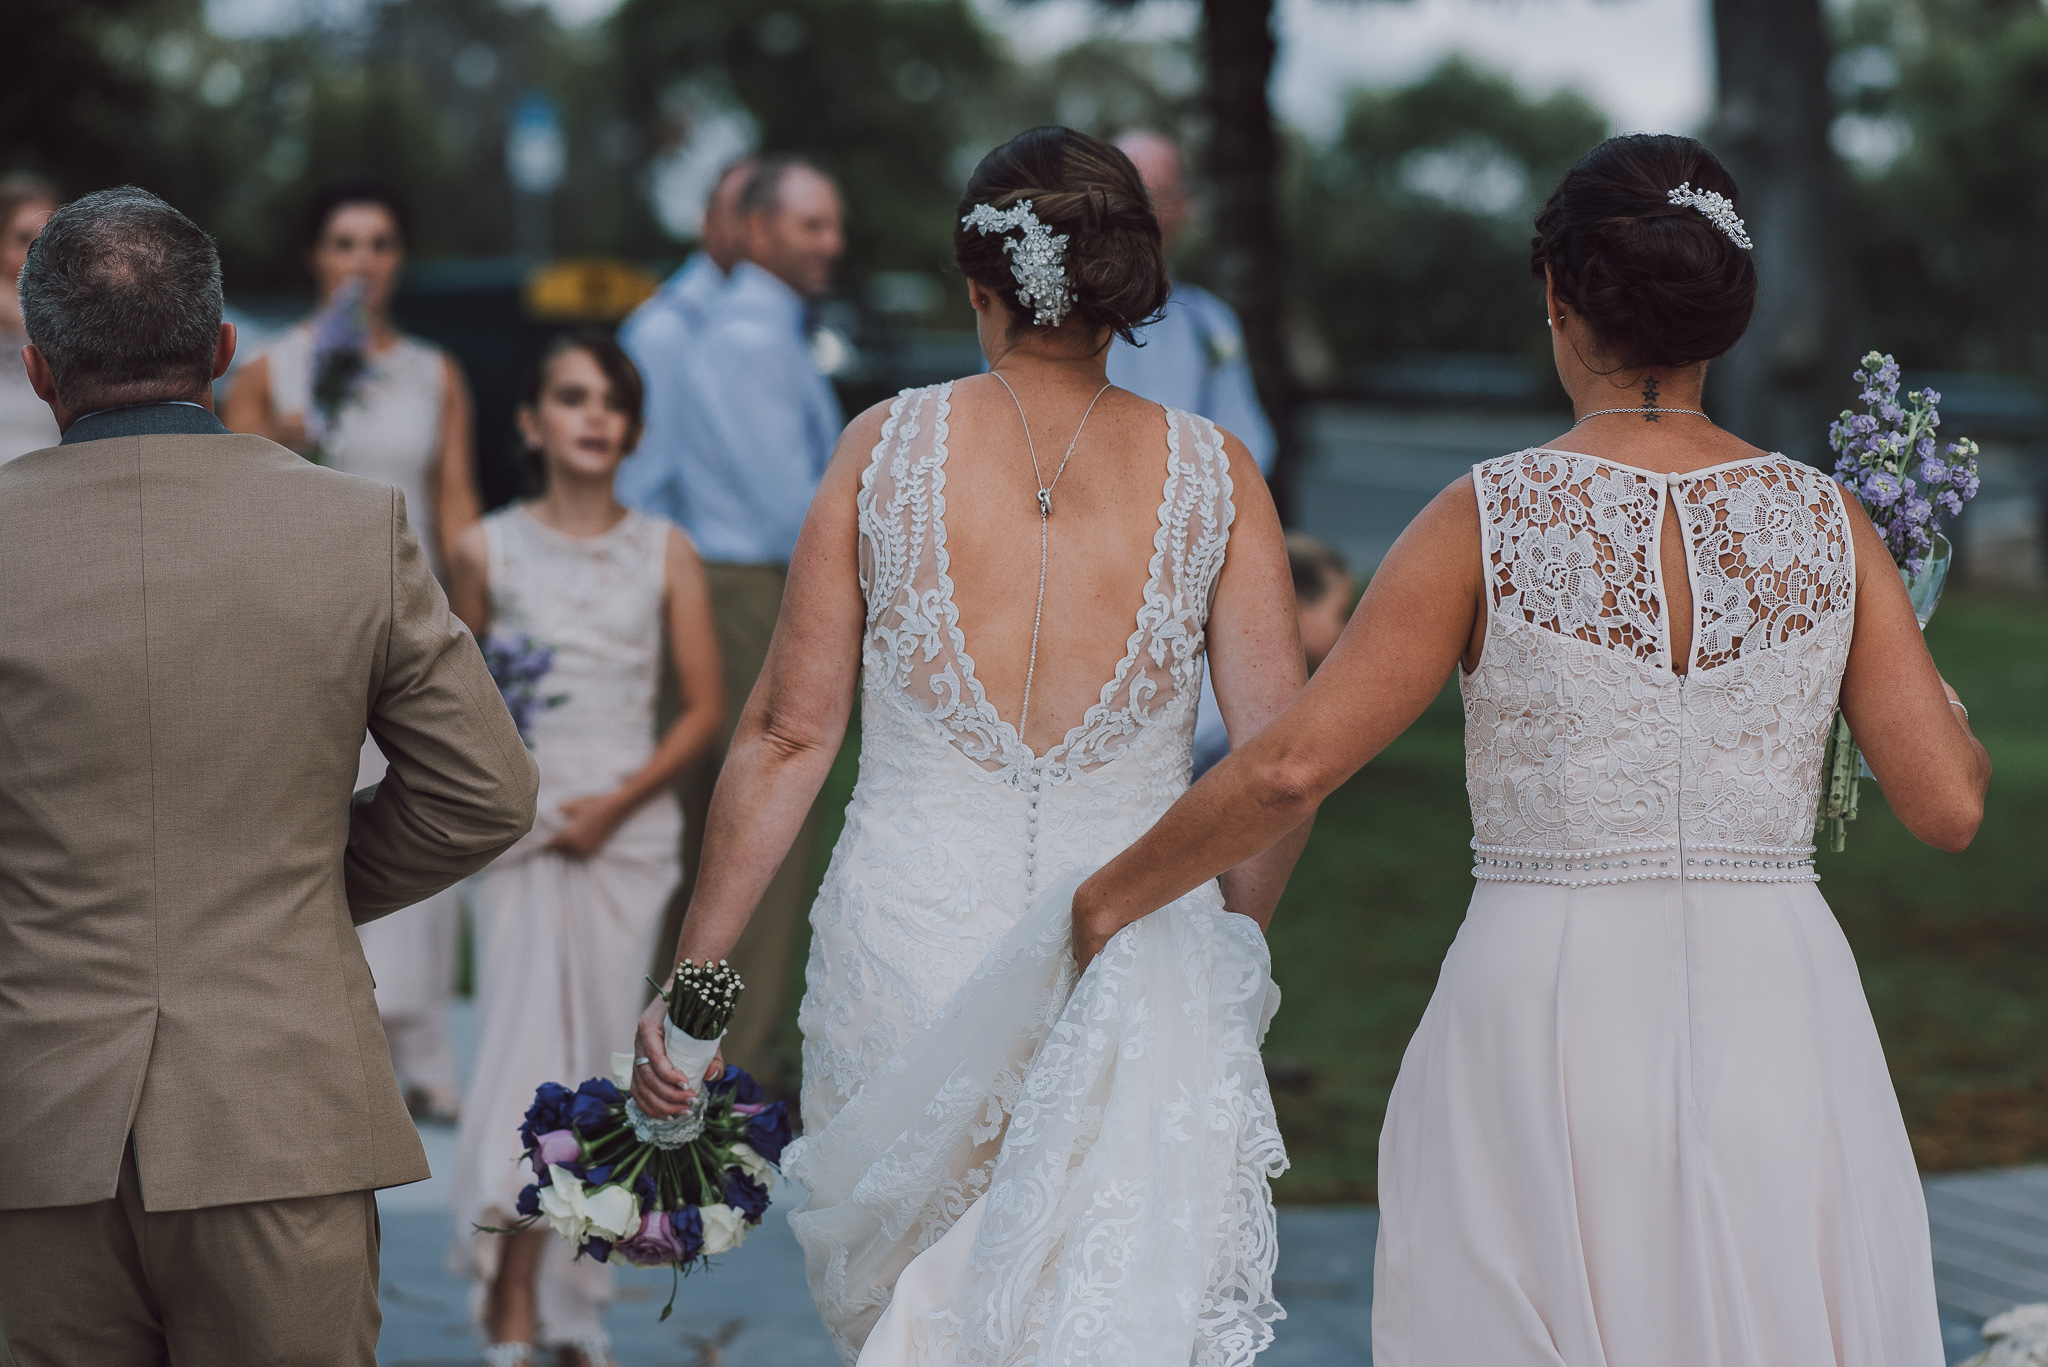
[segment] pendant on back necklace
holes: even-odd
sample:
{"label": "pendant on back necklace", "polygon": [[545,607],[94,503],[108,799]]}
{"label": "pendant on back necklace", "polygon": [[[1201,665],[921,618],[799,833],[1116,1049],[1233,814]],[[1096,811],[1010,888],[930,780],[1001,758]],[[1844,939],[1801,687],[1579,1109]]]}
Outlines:
{"label": "pendant on back necklace", "polygon": [[1041,523],[1041,557],[1032,637],[1020,719],[1016,732],[1020,745],[1029,750],[1025,737],[1028,724],[1030,698],[1041,626],[1049,547],[1048,526],[1052,508],[1051,495],[1075,450],[1082,430],[1101,396],[1111,385],[1107,382],[1092,399],[1050,483],[1045,482],[1035,452],[1035,444],[1021,403],[1006,378],[992,369],[991,374],[1001,382],[1012,398],[1024,428],[1037,487],[1036,497]]}

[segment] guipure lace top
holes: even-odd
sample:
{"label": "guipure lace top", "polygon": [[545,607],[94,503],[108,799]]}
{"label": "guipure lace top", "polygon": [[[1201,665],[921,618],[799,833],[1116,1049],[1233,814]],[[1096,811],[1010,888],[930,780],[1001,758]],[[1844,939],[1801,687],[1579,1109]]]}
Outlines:
{"label": "guipure lace top", "polygon": [[[1831,478],[1781,456],[1753,458],[1683,474],[1661,474],[1568,452],[1534,448],[1475,466],[1490,614],[1478,668],[1461,677],[1476,878],[1579,885],[1681,877],[1777,882],[1813,880],[1812,838],[1822,758],[1853,629],[1855,569],[1850,527],[1840,493]],[[1660,555],[1666,504],[1675,504],[1694,604],[1691,652],[1684,675],[1675,671]]]}

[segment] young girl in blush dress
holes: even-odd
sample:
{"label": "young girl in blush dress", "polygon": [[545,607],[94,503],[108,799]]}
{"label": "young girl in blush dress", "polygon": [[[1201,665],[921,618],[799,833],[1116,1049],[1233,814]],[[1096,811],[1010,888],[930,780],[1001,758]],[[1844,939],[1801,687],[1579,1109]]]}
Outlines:
{"label": "young girl in blush dress", "polygon": [[[508,1237],[475,1230],[514,1222],[517,1193],[532,1177],[518,1159],[517,1129],[538,1085],[609,1075],[610,1052],[630,1046],[661,911],[678,877],[679,813],[671,793],[676,775],[706,752],[724,716],[722,677],[702,565],[686,536],[666,521],[624,508],[613,496],[614,471],[640,435],[643,389],[637,370],[614,341],[600,333],[570,333],[550,344],[527,387],[517,420],[544,482],[540,497],[499,511],[462,533],[452,547],[450,603],[477,636],[520,633],[554,652],[528,736],[541,770],[540,815],[531,834],[480,876],[475,895],[480,1040],[476,1069],[463,1106],[455,1202],[460,1255],[479,1284],[479,1309],[493,1367],[528,1362],[538,1344],[559,1345],[569,1363],[604,1367],[610,1360],[601,1317],[611,1295],[611,1274],[542,1229]],[[656,743],[655,702],[665,624],[683,702],[676,724]]]}

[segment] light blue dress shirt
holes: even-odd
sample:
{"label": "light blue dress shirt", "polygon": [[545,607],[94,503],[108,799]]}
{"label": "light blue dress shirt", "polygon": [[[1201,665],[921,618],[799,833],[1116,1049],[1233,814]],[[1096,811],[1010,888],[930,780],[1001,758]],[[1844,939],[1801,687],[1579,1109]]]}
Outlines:
{"label": "light blue dress shirt", "polygon": [[1264,475],[1272,472],[1276,440],[1256,394],[1237,316],[1219,297],[1197,286],[1175,281],[1161,318],[1139,330],[1142,348],[1115,339],[1107,363],[1108,380],[1141,397],[1205,417],[1242,441]]}
{"label": "light blue dress shirt", "polygon": [[706,561],[747,564],[787,564],[804,517],[845,422],[837,396],[816,365],[809,341],[805,301],[779,278],[751,263],[741,262],[712,301],[700,331],[685,350],[675,461],[634,492],[645,501],[635,505],[664,514],[682,526]]}
{"label": "light blue dress shirt", "polygon": [[618,498],[628,506],[680,524],[681,508],[675,504],[678,476],[684,461],[684,414],[689,410],[687,360],[705,325],[709,309],[728,281],[725,272],[704,252],[698,251],[623,322],[617,339],[641,372],[644,384],[643,431],[637,450],[621,464],[615,483]]}

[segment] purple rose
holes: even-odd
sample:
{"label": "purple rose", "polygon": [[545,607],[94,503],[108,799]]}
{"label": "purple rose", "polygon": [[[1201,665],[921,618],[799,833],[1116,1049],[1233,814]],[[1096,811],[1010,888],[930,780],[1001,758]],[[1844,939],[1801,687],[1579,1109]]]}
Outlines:
{"label": "purple rose", "polygon": [[533,1149],[538,1134],[563,1128],[568,1122],[569,1109],[574,1095],[565,1087],[553,1081],[541,1085],[536,1091],[534,1101],[525,1114],[525,1121],[520,1131],[523,1149]]}
{"label": "purple rose", "polygon": [[750,1224],[759,1224],[770,1202],[768,1190],[738,1168],[726,1169],[724,1203],[740,1211]]}
{"label": "purple rose", "polygon": [[617,1250],[635,1265],[656,1266],[685,1261],[686,1257],[682,1240],[677,1235],[668,1212],[648,1211],[642,1215],[640,1227],[633,1237],[617,1244]]}
{"label": "purple rose", "polygon": [[564,1128],[550,1131],[536,1137],[534,1160],[537,1172],[544,1172],[548,1165],[573,1163],[581,1157],[582,1151],[580,1142],[574,1131]]}
{"label": "purple rose", "polygon": [[749,1119],[745,1141],[763,1158],[771,1163],[779,1163],[783,1151],[792,1137],[786,1102],[776,1102]]}
{"label": "purple rose", "polygon": [[609,1128],[615,1118],[614,1112],[623,1106],[624,1098],[610,1079],[592,1077],[578,1087],[568,1113],[568,1125],[585,1136]]}

